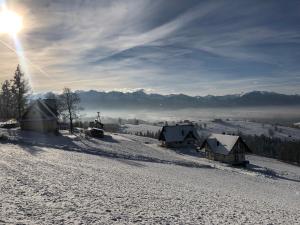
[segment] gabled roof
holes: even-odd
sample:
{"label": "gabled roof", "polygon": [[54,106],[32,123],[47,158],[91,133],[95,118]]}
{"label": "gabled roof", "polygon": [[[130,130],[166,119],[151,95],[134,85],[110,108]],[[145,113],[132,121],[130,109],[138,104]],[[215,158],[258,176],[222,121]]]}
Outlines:
{"label": "gabled roof", "polygon": [[230,135],[218,134],[211,134],[206,140],[206,142],[209,146],[211,150],[215,153],[226,155],[228,155],[231,151],[235,145],[238,141],[239,140],[241,140],[239,136]]}
{"label": "gabled roof", "polygon": [[53,119],[57,119],[57,115],[51,110],[45,102],[39,99],[35,101],[31,104],[25,112],[22,117],[22,120],[35,120],[38,118],[28,118],[29,113],[33,111],[37,112],[41,118],[45,119],[46,120]]}
{"label": "gabled roof", "polygon": [[198,135],[194,126],[195,125],[189,124],[179,124],[181,125],[165,126],[164,126],[161,132],[159,139],[167,142],[177,142],[184,141],[185,138],[189,135],[197,139]]}

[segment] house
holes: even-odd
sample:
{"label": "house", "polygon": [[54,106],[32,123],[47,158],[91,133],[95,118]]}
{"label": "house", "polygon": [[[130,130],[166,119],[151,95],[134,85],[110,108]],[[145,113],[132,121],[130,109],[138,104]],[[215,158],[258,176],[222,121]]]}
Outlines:
{"label": "house", "polygon": [[41,132],[46,132],[57,133],[58,131],[58,115],[57,111],[56,100],[54,99],[47,99],[43,100],[39,99],[35,101],[27,108],[20,121],[20,126],[22,130],[27,130]]}
{"label": "house", "polygon": [[193,124],[179,124],[181,125],[175,124],[177,125],[169,125],[163,126],[162,130],[160,134],[159,139],[162,143],[163,146],[168,147],[195,147],[199,140],[196,128]]}
{"label": "house", "polygon": [[300,122],[296,122],[298,123],[294,123],[293,125],[298,128],[300,128]]}
{"label": "house", "polygon": [[248,161],[245,161],[245,156],[246,152],[251,152],[249,148],[242,139],[241,137],[232,135],[218,134],[211,134],[203,143],[201,147],[201,149],[205,148],[205,153],[207,158],[211,160],[214,160],[223,162],[231,164],[243,164]]}

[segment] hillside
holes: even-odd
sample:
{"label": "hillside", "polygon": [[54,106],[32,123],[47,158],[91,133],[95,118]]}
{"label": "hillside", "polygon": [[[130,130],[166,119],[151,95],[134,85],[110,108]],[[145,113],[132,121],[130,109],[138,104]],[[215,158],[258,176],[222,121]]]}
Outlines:
{"label": "hillside", "polygon": [[[230,134],[241,134],[254,136],[255,135],[259,135],[257,136],[264,135],[270,138],[270,130],[272,130],[273,137],[288,141],[300,140],[300,129],[283,126],[276,126],[269,124],[255,122],[243,120],[225,120],[218,119],[214,120],[199,121],[197,122],[200,136],[205,136],[211,133],[222,133],[224,132]],[[140,133],[146,134],[148,132],[155,133],[160,131],[162,127],[161,126],[157,126],[145,124],[134,125],[132,124],[126,124],[121,126],[121,130],[125,133],[135,134]]]}
{"label": "hillside", "polygon": [[270,159],[248,155],[251,164],[249,169],[233,168],[224,164],[208,161],[200,155],[186,149],[177,152],[159,147],[157,140],[122,134],[108,134],[103,140],[89,139],[67,135],[59,136],[45,136],[33,133],[16,131],[9,134],[9,142],[0,142],[0,176],[1,200],[0,223],[7,224],[21,223],[26,224],[104,224],[151,224],[156,223],[167,224],[299,224],[300,203],[299,199],[300,193],[300,168]]}

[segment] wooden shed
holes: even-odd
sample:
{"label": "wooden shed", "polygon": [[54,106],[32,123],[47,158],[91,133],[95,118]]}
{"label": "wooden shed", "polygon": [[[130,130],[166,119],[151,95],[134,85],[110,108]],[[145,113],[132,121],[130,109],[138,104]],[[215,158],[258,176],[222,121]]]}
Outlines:
{"label": "wooden shed", "polygon": [[54,99],[50,99],[42,100],[38,100],[34,101],[28,108],[23,115],[20,121],[20,126],[22,130],[27,130],[32,131],[43,132],[48,133],[46,132],[57,133],[58,131],[58,115],[57,111],[56,102]]}
{"label": "wooden shed", "polygon": [[205,153],[207,158],[211,160],[214,160],[223,162],[231,164],[243,164],[248,161],[245,160],[245,155],[247,152],[251,152],[249,148],[240,136],[229,135],[221,134],[211,134],[203,143],[201,147],[201,149],[205,148]]}
{"label": "wooden shed", "polygon": [[172,125],[164,126],[160,134],[159,139],[161,142],[163,146],[169,147],[173,147],[177,148],[182,147],[196,147],[197,144],[199,140],[196,128],[193,124],[179,124],[175,125]]}

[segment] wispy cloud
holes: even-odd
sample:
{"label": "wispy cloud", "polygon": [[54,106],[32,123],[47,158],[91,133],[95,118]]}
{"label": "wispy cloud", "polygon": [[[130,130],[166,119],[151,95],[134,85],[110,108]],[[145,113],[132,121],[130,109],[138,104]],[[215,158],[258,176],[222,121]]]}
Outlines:
{"label": "wispy cloud", "polygon": [[[271,2],[253,1],[202,1],[190,0],[186,1],[146,0],[92,0],[56,1],[10,0],[8,6],[15,9],[24,16],[25,28],[20,37],[28,58],[35,91],[59,90],[64,86],[70,86],[75,89],[128,90],[143,88],[163,93],[180,92],[197,95],[230,93],[256,89],[261,89],[295,93],[294,89],[300,90],[299,78],[300,40],[300,28],[295,21],[300,19],[299,11],[300,6],[298,1],[290,1],[288,5],[278,1]],[[0,80],[5,79],[12,74],[17,62],[12,52],[6,47],[0,44]],[[7,37],[0,37],[0,39],[12,46]]]}

